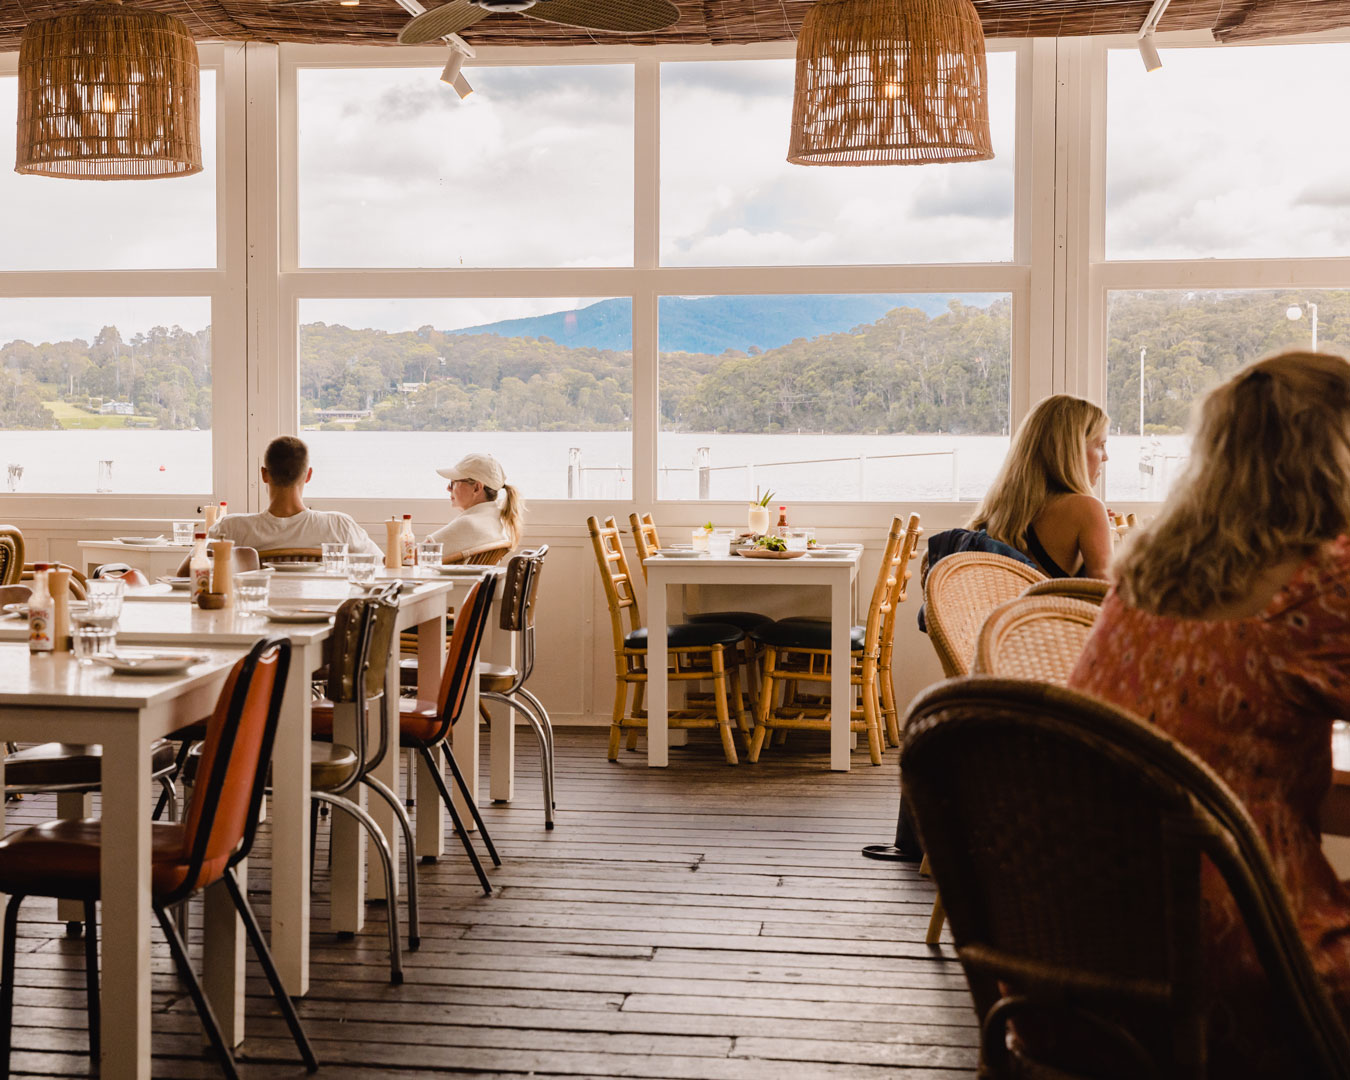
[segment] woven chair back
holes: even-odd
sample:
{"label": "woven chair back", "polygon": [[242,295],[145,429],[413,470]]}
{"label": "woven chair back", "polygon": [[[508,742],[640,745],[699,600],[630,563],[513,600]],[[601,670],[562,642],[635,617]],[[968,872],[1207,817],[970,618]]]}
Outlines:
{"label": "woven chair back", "polygon": [[1207,1077],[1201,881],[1202,855],[1218,869],[1241,911],[1273,989],[1271,1000],[1284,1003],[1290,1042],[1311,1059],[1298,1076],[1350,1077],[1350,1041],[1311,963],[1263,842],[1238,799],[1205,764],[1152,726],[1112,706],[1066,689],[1039,683],[978,676],[941,682],[920,695],[909,708],[901,761],[903,796],[915,817],[983,1028],[982,1077],[1024,1076],[1007,1045],[1008,1021],[1017,1025],[1025,1057],[1055,1045],[1057,1076],[1195,1078]]}
{"label": "woven chair back", "polygon": [[993,675],[1066,685],[1093,627],[1100,607],[1085,601],[1061,596],[1021,596],[999,606],[987,618],[980,631],[973,668],[973,674]]}
{"label": "woven chair back", "polygon": [[629,515],[630,527],[634,540],[636,552],[645,582],[647,581],[647,569],[644,560],[660,551],[661,547],[659,535],[650,512],[646,512],[640,515],[633,513]]}
{"label": "woven chair back", "polygon": [[495,566],[511,552],[511,545],[493,544],[478,547],[447,555],[443,559],[443,565],[476,565]]}
{"label": "woven chair back", "polygon": [[1067,597],[1084,601],[1100,606],[1110,589],[1110,581],[1088,578],[1051,578],[1046,580],[1037,582],[1023,591],[1022,596],[1052,596]]}
{"label": "woven chair back", "polygon": [[979,552],[959,552],[942,559],[928,572],[925,584],[925,599],[928,634],[947,676],[968,675],[972,667],[979,630],[986,617],[999,605],[1018,596],[1029,585],[1045,579],[1044,575],[1031,566],[1001,555]]}
{"label": "woven chair back", "polygon": [[22,576],[25,559],[25,547],[22,533],[17,527],[10,525],[0,525],[0,586],[16,584]]}
{"label": "woven chair back", "polygon": [[322,552],[320,548],[293,547],[258,551],[258,557],[261,562],[313,562],[317,563],[322,561]]}
{"label": "woven chair back", "polygon": [[[70,570],[69,592],[72,599],[83,600],[87,598],[87,577],[82,571],[68,564],[57,562],[47,564],[49,568]],[[30,562],[23,566],[20,580],[25,582],[32,581],[35,576],[34,564]]]}
{"label": "woven chair back", "polygon": [[622,545],[619,530],[613,517],[607,517],[603,526],[595,516],[589,516],[587,523],[610,613],[615,652],[623,652],[625,633],[641,628],[641,617],[632,577]]}

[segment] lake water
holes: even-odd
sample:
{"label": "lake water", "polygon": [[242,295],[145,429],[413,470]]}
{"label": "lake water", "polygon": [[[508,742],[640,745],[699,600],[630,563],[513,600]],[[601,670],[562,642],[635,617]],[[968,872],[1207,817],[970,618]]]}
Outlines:
{"label": "lake water", "polygon": [[[816,501],[942,501],[978,498],[996,473],[1008,448],[1007,436],[791,434],[743,435],[664,433],[658,437],[658,498],[698,499],[702,483],[708,499],[730,501],[748,500],[759,486],[785,503]],[[378,497],[429,499],[444,497],[444,481],[433,472],[472,451],[487,450],[500,459],[509,480],[529,499],[564,499],[571,498],[629,499],[632,491],[632,454],[630,433],[531,433],[325,432],[303,432],[310,447],[315,476],[308,493],[315,499]],[[17,490],[32,493],[91,493],[97,488],[100,461],[110,461],[112,492],[203,495],[211,491],[211,431],[106,431],[0,431],[0,465],[23,466]],[[1161,499],[1185,456],[1186,436],[1166,436],[1145,441],[1153,461],[1152,474],[1139,470],[1140,440],[1134,436],[1113,436],[1108,442],[1107,501]],[[240,502],[242,493],[224,493]]]}

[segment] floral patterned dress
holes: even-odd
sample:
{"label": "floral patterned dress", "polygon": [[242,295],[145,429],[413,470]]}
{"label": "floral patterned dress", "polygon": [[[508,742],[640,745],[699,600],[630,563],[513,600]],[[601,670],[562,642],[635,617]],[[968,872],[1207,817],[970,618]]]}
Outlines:
{"label": "floral patterned dress", "polygon": [[[1346,1021],[1350,1024],[1350,895],[1322,854],[1318,813],[1331,782],[1330,725],[1335,718],[1350,717],[1350,538],[1342,536],[1316,553],[1256,617],[1225,620],[1200,620],[1153,615],[1127,606],[1114,591],[1107,597],[1095,628],[1070,679],[1070,685],[1149,719],[1205,760],[1239,796],[1262,833],[1315,966]],[[1217,871],[1206,865],[1207,968],[1214,993],[1210,1017],[1212,1075],[1228,1077],[1290,1077],[1270,1016],[1268,987],[1242,920]]]}

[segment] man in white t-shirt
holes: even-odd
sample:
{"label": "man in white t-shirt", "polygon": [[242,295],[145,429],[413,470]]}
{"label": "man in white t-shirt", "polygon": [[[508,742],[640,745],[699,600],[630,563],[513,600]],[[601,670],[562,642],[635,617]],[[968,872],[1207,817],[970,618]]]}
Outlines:
{"label": "man in white t-shirt", "polygon": [[366,552],[382,555],[381,550],[350,516],[342,512],[311,510],[303,504],[303,490],[312,475],[306,443],[294,436],[282,436],[273,440],[266,449],[260,476],[269,489],[270,502],[267,511],[255,514],[233,514],[220,519],[209,531],[210,538],[232,540],[238,546],[249,546],[261,551],[294,548],[318,548],[325,543],[347,543],[349,552]]}

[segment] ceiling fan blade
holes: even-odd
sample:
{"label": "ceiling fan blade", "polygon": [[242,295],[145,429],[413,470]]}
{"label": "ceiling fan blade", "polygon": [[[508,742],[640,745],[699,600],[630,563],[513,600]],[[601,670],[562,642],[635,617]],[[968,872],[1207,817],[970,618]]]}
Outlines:
{"label": "ceiling fan blade", "polygon": [[593,30],[627,33],[652,32],[664,29],[676,24],[680,16],[679,10],[668,0],[541,0],[523,14],[536,19]]}
{"label": "ceiling fan blade", "polygon": [[398,34],[398,41],[403,44],[415,44],[435,41],[449,34],[456,33],[485,18],[489,13],[466,0],[450,0],[440,6],[426,11],[410,20]]}

